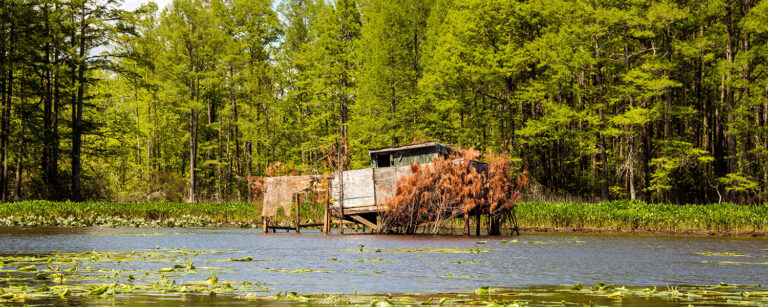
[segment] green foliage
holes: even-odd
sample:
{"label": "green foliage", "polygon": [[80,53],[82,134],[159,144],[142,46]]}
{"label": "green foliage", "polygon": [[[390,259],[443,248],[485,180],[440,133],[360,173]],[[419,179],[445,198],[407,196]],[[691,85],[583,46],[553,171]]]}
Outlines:
{"label": "green foliage", "polygon": [[483,151],[504,152],[514,159],[517,172],[527,169],[542,194],[594,198],[628,197],[661,202],[765,202],[768,196],[768,9],[766,2],[635,2],[455,0],[338,0],[177,0],[162,8],[151,2],[132,12],[120,11],[113,0],[55,2],[7,0],[0,11],[0,160],[0,198],[63,200],[77,191],[91,200],[252,201],[250,184],[281,166],[293,173],[322,173],[370,165],[366,149],[432,140]]}
{"label": "green foliage", "polygon": [[725,185],[726,192],[756,192],[759,188],[758,183],[754,181],[742,174],[729,173],[724,177],[718,179],[718,181]]}
{"label": "green foliage", "polygon": [[652,160],[649,165],[654,167],[650,186],[646,189],[659,193],[671,189],[671,177],[673,172],[682,168],[699,166],[714,161],[707,151],[696,148],[690,143],[677,140],[669,140],[661,142],[661,156]]}

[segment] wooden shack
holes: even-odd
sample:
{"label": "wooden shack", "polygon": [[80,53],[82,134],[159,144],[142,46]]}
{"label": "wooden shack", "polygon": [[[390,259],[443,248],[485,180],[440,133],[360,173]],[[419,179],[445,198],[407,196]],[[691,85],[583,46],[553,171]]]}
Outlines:
{"label": "wooden shack", "polygon": [[[395,196],[397,182],[401,178],[412,174],[410,165],[414,163],[424,165],[431,164],[436,157],[449,158],[455,153],[453,149],[437,142],[424,142],[426,143],[411,144],[403,146],[370,149],[371,168],[346,171],[342,172],[341,180],[339,180],[339,173],[334,174],[331,185],[332,205],[333,216],[346,220],[363,224],[375,230],[379,228],[379,216],[384,210],[384,205]],[[476,169],[483,170],[487,168],[487,164],[477,161],[470,161]],[[457,163],[463,159],[458,159]]]}
{"label": "wooden shack", "polygon": [[[378,230],[380,223],[380,215],[384,210],[384,205],[395,196],[397,181],[401,178],[412,174],[410,164],[415,163],[425,165],[431,164],[436,157],[449,158],[455,153],[453,149],[437,142],[427,142],[402,146],[370,149],[371,168],[352,170],[334,173],[331,178],[329,196],[330,201],[324,228],[327,233],[332,218],[337,218],[342,233],[344,223],[357,223],[362,224],[374,230]],[[275,206],[283,206],[290,209],[290,196],[286,191],[294,193],[311,188],[312,184],[304,184],[304,181],[309,182],[318,181],[308,176],[302,176],[302,178],[288,178],[297,181],[301,179],[301,184],[291,182],[291,184],[283,183],[277,178],[267,181],[264,208],[261,216],[266,218],[274,215],[277,210]],[[483,171],[488,168],[486,164],[478,161],[469,161],[475,168]],[[288,187],[278,186],[279,182]],[[464,161],[458,158],[455,163]]]}

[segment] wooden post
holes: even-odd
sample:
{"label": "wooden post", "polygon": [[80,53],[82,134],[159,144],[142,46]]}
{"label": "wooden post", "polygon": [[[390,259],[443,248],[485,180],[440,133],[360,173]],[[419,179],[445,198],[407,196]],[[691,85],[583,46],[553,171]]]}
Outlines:
{"label": "wooden post", "polygon": [[[338,170],[339,198],[338,200],[340,212],[339,234],[343,234],[344,226],[344,212],[343,208],[344,204],[343,177],[343,158],[342,153],[343,149],[339,145],[338,158]],[[338,137],[337,140],[338,143]]]}
{"label": "wooden post", "polygon": [[470,220],[469,215],[470,214],[466,213],[464,215],[464,234],[467,236],[471,235],[470,234]]}
{"label": "wooden post", "polygon": [[489,230],[488,234],[491,235],[501,235],[501,223],[499,214],[493,215],[495,214],[489,214]]}
{"label": "wooden post", "polygon": [[[339,191],[340,199],[338,200],[339,206],[339,213],[340,211],[339,220],[339,234],[344,234],[344,227],[345,229],[344,220],[344,209],[343,204],[344,206],[343,197],[343,186],[342,179],[339,180],[339,187],[340,193]],[[344,175],[340,171],[340,178]]]}
{"label": "wooden post", "polygon": [[331,181],[332,180],[328,179],[328,184],[326,194],[325,210],[324,221],[324,234],[328,234],[330,230],[331,226],[330,220],[331,222],[330,215],[330,207],[331,187]]}
{"label": "wooden post", "polygon": [[476,213],[476,236],[480,236],[480,230],[481,226],[480,222],[481,218],[481,214],[479,210],[477,210]]}
{"label": "wooden post", "polygon": [[314,178],[313,180],[313,184],[311,188],[312,205],[311,212],[314,213],[316,212],[317,206],[316,191],[314,183]]}
{"label": "wooden post", "polygon": [[262,216],[263,232],[264,234],[268,234],[268,217],[264,216]]}
{"label": "wooden post", "polygon": [[299,233],[300,231],[300,210],[301,198],[301,194],[296,194],[295,199],[296,197],[296,208],[295,225],[296,233]]}
{"label": "wooden post", "polygon": [[344,234],[344,227],[345,229],[344,222],[344,215],[343,202],[341,201],[339,201],[339,209],[340,213],[339,220],[339,234]]}

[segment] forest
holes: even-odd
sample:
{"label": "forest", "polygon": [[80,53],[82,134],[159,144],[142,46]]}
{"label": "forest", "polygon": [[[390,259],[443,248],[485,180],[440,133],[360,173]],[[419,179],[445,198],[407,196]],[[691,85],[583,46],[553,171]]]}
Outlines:
{"label": "forest", "polygon": [[189,202],[252,201],[251,185],[261,177],[283,174],[318,174],[369,166],[368,149],[432,140],[485,153],[503,153],[512,165],[510,177],[528,171],[530,199],[582,201],[637,199],[657,203],[768,203],[768,0],[597,0],[175,0],[165,8],[150,3],[128,12],[115,0],[0,0],[0,192],[3,201],[26,200],[184,201]]}

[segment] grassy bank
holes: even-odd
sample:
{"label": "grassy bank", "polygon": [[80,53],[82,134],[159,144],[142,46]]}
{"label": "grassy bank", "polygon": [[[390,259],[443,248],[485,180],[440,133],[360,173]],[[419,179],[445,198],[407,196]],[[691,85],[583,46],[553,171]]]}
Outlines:
{"label": "grassy bank", "polygon": [[662,204],[650,204],[640,201],[625,201],[617,201],[585,204],[567,203],[521,202],[516,209],[519,226],[526,229],[572,230],[632,232],[695,233],[707,232],[725,234],[742,234],[751,233],[768,235],[768,206],[751,206],[731,204],[684,205]]}
{"label": "grassy bank", "polygon": [[260,225],[260,214],[261,208],[251,203],[182,203],[160,202],[132,203],[98,202],[83,202],[79,203],[42,201],[24,201],[0,204],[0,225],[5,226],[124,226],[205,227],[231,225],[246,227],[255,227]]}
{"label": "grassy bank", "polygon": [[[682,233],[756,234],[768,235],[768,206],[747,206],[731,204],[689,205],[649,204],[639,201],[615,201],[587,204],[573,203],[519,202],[516,211],[519,226],[528,230],[591,231]],[[145,227],[202,227],[223,226],[260,227],[260,205],[249,203],[181,203],[159,202],[136,203],[86,202],[79,203],[40,201],[25,201],[9,203],[0,203],[0,226],[122,226]],[[315,208],[306,203],[302,208],[302,218],[318,222],[323,213],[320,207]],[[277,216],[281,224],[292,225],[293,219],[285,218],[281,209]],[[481,225],[488,225],[486,220]]]}

